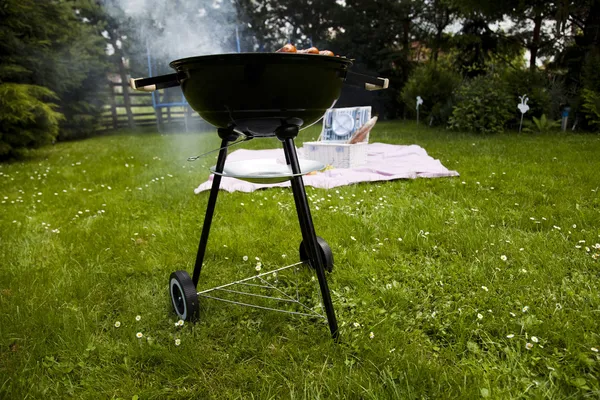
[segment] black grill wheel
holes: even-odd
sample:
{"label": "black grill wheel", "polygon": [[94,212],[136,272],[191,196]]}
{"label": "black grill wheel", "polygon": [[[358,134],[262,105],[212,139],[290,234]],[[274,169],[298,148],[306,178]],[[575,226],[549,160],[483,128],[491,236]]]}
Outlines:
{"label": "black grill wheel", "polygon": [[193,321],[197,320],[199,313],[199,303],[195,285],[187,272],[182,270],[171,273],[169,281],[169,289],[173,307],[178,317],[185,321]]}
{"label": "black grill wheel", "polygon": [[[334,262],[332,250],[325,240],[317,235],[317,243],[322,257],[325,262],[325,270],[328,272],[332,272]],[[309,259],[303,240],[300,245],[299,249],[300,261],[308,263],[314,270],[314,266],[310,265]]]}

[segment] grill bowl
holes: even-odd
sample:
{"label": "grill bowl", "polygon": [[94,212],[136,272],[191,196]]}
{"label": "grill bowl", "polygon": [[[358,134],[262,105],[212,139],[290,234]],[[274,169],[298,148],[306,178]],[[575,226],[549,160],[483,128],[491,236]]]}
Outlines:
{"label": "grill bowl", "polygon": [[324,114],[326,110],[334,105],[340,94],[348,69],[353,63],[348,59],[328,56],[280,53],[243,53],[202,56],[171,61],[170,66],[177,71],[184,96],[192,108],[206,121],[219,128],[233,127],[237,130],[249,134],[262,137],[275,136],[275,130],[282,125],[295,125],[303,129],[317,122]]}

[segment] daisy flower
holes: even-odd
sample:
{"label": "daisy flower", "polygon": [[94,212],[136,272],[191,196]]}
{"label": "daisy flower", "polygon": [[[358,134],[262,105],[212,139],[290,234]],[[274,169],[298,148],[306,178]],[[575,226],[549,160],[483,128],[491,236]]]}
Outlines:
{"label": "daisy flower", "polygon": [[138,332],[136,335],[137,338],[140,339],[143,337],[143,333],[142,332]]}

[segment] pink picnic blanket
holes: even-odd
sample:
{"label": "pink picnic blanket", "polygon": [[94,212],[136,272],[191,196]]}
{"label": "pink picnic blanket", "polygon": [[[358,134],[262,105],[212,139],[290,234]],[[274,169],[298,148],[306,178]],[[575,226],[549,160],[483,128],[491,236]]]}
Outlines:
{"label": "pink picnic blanket", "polygon": [[[449,170],[442,165],[440,161],[430,157],[424,149],[417,145],[395,145],[379,143],[368,144],[367,155],[367,164],[360,167],[346,169],[338,168],[303,176],[304,185],[327,189],[362,182],[386,181],[400,179],[431,178],[459,176],[458,172]],[[223,176],[220,188],[230,192],[238,191],[247,192],[252,192],[258,189],[273,187],[282,187],[291,186],[289,181],[273,184],[257,184]],[[258,159],[284,159],[283,149],[253,150],[240,149],[233,152],[227,157],[227,161],[238,161]],[[214,175],[210,175],[209,179],[193,191],[197,194],[210,189]],[[298,149],[298,157],[303,158],[303,149]]]}

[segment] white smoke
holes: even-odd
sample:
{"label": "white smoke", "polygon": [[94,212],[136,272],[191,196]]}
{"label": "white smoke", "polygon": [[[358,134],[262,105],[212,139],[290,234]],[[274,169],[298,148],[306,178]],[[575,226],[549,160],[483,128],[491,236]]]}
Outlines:
{"label": "white smoke", "polygon": [[186,57],[231,52],[235,51],[235,10],[231,0],[177,0],[173,1],[157,0],[107,0],[122,11],[132,22],[141,44],[149,48],[153,59],[168,61]]}

